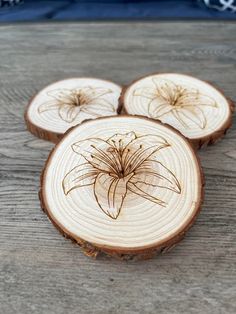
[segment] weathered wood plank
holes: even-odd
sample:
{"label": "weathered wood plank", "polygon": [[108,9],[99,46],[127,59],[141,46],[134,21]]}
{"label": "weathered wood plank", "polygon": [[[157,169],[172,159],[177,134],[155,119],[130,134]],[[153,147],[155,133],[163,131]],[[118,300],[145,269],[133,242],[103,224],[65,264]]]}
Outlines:
{"label": "weathered wood plank", "polygon": [[236,24],[231,22],[165,22],[161,23],[72,23],[5,25],[0,25],[0,179],[0,312],[5,314],[18,313],[159,313],[236,313],[236,273],[235,269],[236,255],[235,245],[236,235],[235,229],[236,215],[236,128],[235,123],[225,138],[216,145],[202,150],[200,155],[206,178],[206,194],[203,209],[197,221],[183,242],[167,254],[150,261],[122,263],[106,258],[95,260],[85,257],[75,245],[62,237],[49,222],[40,209],[37,193],[40,173],[49,152],[53,145],[33,137],[26,131],[23,119],[25,107],[30,97],[41,88],[53,81],[73,76],[88,75],[109,79],[121,84],[127,84],[132,80],[149,72],[163,71],[184,72],[211,81],[221,87],[228,96],[236,100],[235,87],[236,46],[235,41]]}

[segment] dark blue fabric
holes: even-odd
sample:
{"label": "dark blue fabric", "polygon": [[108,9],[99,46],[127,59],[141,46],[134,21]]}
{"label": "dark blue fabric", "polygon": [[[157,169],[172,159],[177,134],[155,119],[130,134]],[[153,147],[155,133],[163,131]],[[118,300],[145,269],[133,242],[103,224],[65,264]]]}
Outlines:
{"label": "dark blue fabric", "polygon": [[59,11],[64,9],[69,5],[71,5],[71,1],[65,0],[38,1],[30,1],[30,0],[23,3],[13,7],[6,7],[0,8],[0,21],[4,22],[19,21],[43,20],[51,18],[55,14]]}
{"label": "dark blue fabric", "polygon": [[154,1],[136,0],[104,0],[100,1],[90,0],[35,0],[25,0],[24,3],[16,6],[7,8],[7,7],[0,8],[0,21],[8,22],[13,21],[46,20],[73,20],[106,19],[146,19],[150,18],[154,19],[165,18],[189,18],[194,19],[198,18],[209,19],[236,19],[236,14],[227,11],[223,12],[207,8],[202,1],[194,0],[158,0]]}

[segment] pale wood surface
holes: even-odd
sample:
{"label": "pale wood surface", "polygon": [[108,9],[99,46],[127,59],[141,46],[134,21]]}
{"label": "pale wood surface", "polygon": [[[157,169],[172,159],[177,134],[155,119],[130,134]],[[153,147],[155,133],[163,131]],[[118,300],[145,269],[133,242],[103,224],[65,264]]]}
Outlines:
{"label": "pale wood surface", "polygon": [[235,41],[236,25],[232,23],[220,22],[215,23],[195,22],[163,23],[109,23],[0,25],[0,95],[0,115],[1,119],[0,158],[1,183],[0,198],[1,209],[0,214],[0,312],[5,314],[18,313],[171,313],[235,313],[236,277],[235,269],[236,255],[235,247],[236,171],[236,129],[235,124],[225,138],[216,145],[200,151],[200,155],[206,178],[206,195],[203,209],[196,223],[183,241],[171,252],[151,260],[140,262],[121,262],[105,258],[94,260],[84,256],[80,249],[60,235],[40,209],[37,192],[39,185],[39,176],[48,154],[53,144],[38,139],[25,130],[23,115],[27,102],[33,93],[51,82],[68,77],[88,75],[97,76],[123,84],[149,72],[165,71],[182,72],[209,80],[223,88],[226,94],[235,100],[235,71],[236,49]]}
{"label": "pale wood surface", "polygon": [[160,119],[164,123],[169,124],[178,130],[188,138],[197,148],[210,143],[214,143],[225,134],[232,123],[232,114],[234,107],[231,101],[224,96],[223,92],[207,82],[198,79],[192,76],[172,73],[160,73],[143,77],[127,87],[122,93],[121,99],[125,111],[130,114],[143,115],[156,119]]}
{"label": "pale wood surface", "polygon": [[203,199],[203,188],[204,182],[199,163],[188,141],[180,136],[175,130],[155,121],[146,118],[130,116],[111,116],[84,122],[71,130],[56,147],[45,166],[42,177],[40,195],[41,204],[43,209],[61,232],[81,244],[86,254],[94,257],[102,251],[111,255],[116,255],[123,259],[147,259],[147,256],[153,256],[155,251],[163,252],[168,250],[181,240],[198,215]]}
{"label": "pale wood surface", "polygon": [[[45,87],[35,95],[26,110],[25,117],[28,129],[31,133],[42,139],[49,140],[55,143],[59,140],[68,129],[88,119],[94,119],[103,116],[117,115],[119,104],[119,98],[121,93],[122,87],[110,81],[98,79],[79,77],[81,78],[71,78],[55,82]],[[64,106],[64,104],[69,102],[70,106]],[[96,98],[96,102],[94,105],[94,98]],[[79,107],[78,104],[78,98],[79,100]]]}

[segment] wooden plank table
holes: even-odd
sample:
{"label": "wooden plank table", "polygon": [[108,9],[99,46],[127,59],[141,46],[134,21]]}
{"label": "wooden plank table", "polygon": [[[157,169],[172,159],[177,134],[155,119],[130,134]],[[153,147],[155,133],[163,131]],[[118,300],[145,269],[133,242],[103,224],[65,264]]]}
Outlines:
{"label": "wooden plank table", "polygon": [[104,257],[97,260],[86,257],[77,246],[59,234],[41,210],[38,198],[39,176],[52,144],[36,138],[26,131],[23,114],[28,101],[35,92],[51,82],[69,77],[82,76],[94,76],[113,80],[121,84],[126,84],[137,77],[155,71],[183,72],[211,81],[221,87],[229,97],[235,100],[236,23],[230,22],[193,22],[123,23],[73,23],[0,25],[0,177],[0,312],[4,314],[17,313],[29,314],[36,313],[143,313],[205,313],[236,313],[236,252],[235,248],[236,188],[236,123],[229,131],[226,137],[216,145],[202,150],[200,156],[206,178],[206,194],[203,209],[196,223],[182,242],[171,252],[151,260],[139,262],[121,262]]}

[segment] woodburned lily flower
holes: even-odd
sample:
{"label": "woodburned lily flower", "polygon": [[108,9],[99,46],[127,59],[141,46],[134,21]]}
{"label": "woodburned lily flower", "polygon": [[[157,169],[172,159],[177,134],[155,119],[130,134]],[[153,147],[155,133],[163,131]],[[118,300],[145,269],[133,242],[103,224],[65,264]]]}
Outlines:
{"label": "woodburned lily flower", "polygon": [[169,169],[156,159],[156,154],[162,149],[169,147],[171,145],[163,138],[156,135],[147,135],[137,137],[134,132],[123,134],[117,134],[105,140],[98,138],[91,138],[80,141],[71,145],[74,152],[82,156],[86,162],[75,167],[66,175],[62,183],[65,196],[73,190],[81,187],[90,186],[93,188],[95,198],[98,205],[104,213],[113,219],[117,219],[119,215],[128,191],[157,204],[161,206],[165,206],[166,202],[158,198],[158,193],[159,189],[168,189],[176,193],[180,193],[181,189],[180,185],[176,177]]}
{"label": "woodburned lily flower", "polygon": [[186,128],[190,127],[189,123],[193,123],[200,128],[203,129],[206,127],[207,122],[206,117],[204,113],[204,107],[217,107],[216,101],[210,97],[206,95],[202,94],[196,89],[186,87],[176,84],[170,80],[164,79],[160,80],[160,79],[153,78],[152,80],[155,86],[152,88],[147,87],[139,88],[134,91],[134,96],[140,96],[149,99],[150,101],[148,104],[148,110],[149,116],[155,119],[159,119],[165,115],[171,114]]}
{"label": "woodburned lily flower", "polygon": [[58,110],[58,113],[62,120],[69,123],[73,122],[78,115],[83,112],[96,117],[100,115],[99,112],[104,113],[110,112],[114,113],[115,109],[113,105],[108,101],[101,96],[103,96],[112,93],[112,90],[108,89],[101,88],[83,87],[84,88],[64,89],[58,89],[50,91],[46,94],[53,99],[46,102],[39,106],[38,111],[40,113],[47,111],[54,110]]}

